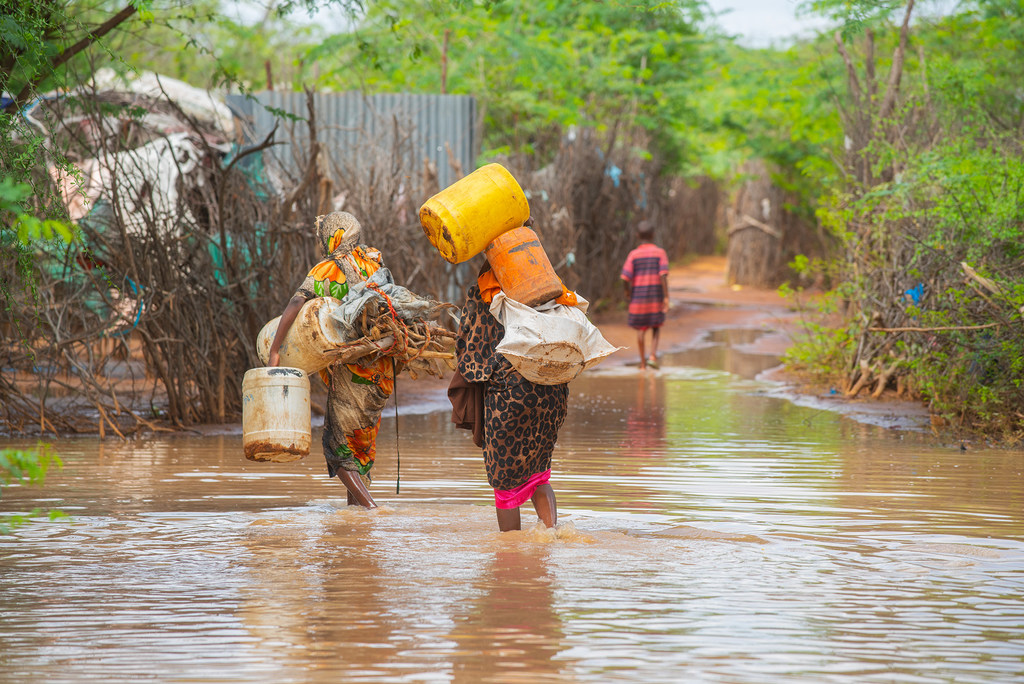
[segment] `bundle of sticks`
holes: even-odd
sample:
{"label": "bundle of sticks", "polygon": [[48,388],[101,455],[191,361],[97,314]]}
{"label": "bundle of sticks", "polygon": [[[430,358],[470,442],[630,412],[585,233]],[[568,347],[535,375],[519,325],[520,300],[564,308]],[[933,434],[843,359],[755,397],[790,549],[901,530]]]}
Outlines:
{"label": "bundle of sticks", "polygon": [[[433,322],[422,319],[405,319],[397,315],[387,301],[369,302],[363,309],[357,326],[363,336],[328,353],[334,361],[348,362],[372,354],[394,358],[399,370],[405,370],[415,380],[420,373],[442,377],[446,366],[450,371],[455,369],[455,343],[457,334]],[[453,304],[439,304],[439,310],[457,308]]]}

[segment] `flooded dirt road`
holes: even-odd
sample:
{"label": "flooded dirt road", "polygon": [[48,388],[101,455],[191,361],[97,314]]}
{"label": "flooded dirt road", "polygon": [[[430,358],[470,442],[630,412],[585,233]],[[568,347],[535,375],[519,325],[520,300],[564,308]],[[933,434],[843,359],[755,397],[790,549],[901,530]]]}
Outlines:
{"label": "flooded dirt road", "polygon": [[[55,442],[66,466],[41,488],[4,488],[0,511],[59,507],[71,516],[70,522],[36,522],[0,539],[0,682],[330,682],[1012,682],[1024,678],[1024,463],[1021,452],[949,447],[925,432],[886,429],[813,406],[798,406],[753,377],[772,362],[736,351],[751,340],[739,334],[731,351],[704,349],[699,370],[692,356],[668,354],[659,372],[614,365],[587,373],[571,385],[570,411],[555,454],[553,479],[560,510],[560,529],[498,534],[482,463],[468,433],[451,428],[443,392],[402,407],[397,436],[392,413],[382,421],[375,492],[381,510],[347,509],[342,485],[327,479],[320,451],[289,465],[245,462],[239,432],[121,443],[82,439]],[[398,445],[401,493],[395,494]]]}

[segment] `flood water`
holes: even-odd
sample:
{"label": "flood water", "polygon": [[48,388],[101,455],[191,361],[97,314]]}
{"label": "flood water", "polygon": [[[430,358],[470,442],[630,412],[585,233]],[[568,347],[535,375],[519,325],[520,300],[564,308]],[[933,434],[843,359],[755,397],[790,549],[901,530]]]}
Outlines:
{"label": "flood water", "polygon": [[153,438],[131,443],[78,439],[54,443],[66,465],[41,488],[4,487],[0,512],[60,507],[71,522],[35,522],[0,538],[0,682],[136,681],[195,682],[1024,682],[1024,453],[944,444],[928,432],[886,429],[782,398],[753,377],[773,360],[711,347],[666,357],[659,372],[614,366],[589,372],[572,384],[570,412],[555,452],[553,480],[561,522],[556,532],[535,528],[533,511],[524,506],[524,531],[499,534],[481,460],[467,433],[451,428],[443,396],[401,409],[384,417],[379,442],[376,512],[346,507],[343,485],[327,479],[320,452],[293,464],[249,463],[242,456],[240,430],[209,436]]}

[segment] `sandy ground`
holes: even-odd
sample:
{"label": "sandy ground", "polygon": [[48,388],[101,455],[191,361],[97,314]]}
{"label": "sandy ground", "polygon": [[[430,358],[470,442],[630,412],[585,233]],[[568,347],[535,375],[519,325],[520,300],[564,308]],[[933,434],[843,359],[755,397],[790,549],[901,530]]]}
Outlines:
{"label": "sandy ground", "polygon": [[[796,327],[797,314],[776,291],[727,286],[726,281],[726,257],[701,257],[692,262],[671,268],[669,276],[670,309],[660,335],[659,353],[682,350],[695,345],[708,331],[726,328],[755,328],[770,331],[760,337],[755,344],[758,353],[781,355],[791,343],[791,335]],[[624,296],[616,310],[602,312],[593,318],[608,341],[617,346],[630,347],[611,356],[609,362],[638,363],[637,333],[628,327]]]}
{"label": "sandy ground", "polygon": [[[713,256],[700,258],[672,267],[669,276],[671,307],[661,333],[659,354],[683,351],[706,343],[706,334],[718,330],[753,329],[761,332],[754,342],[743,346],[743,352],[780,357],[792,343],[792,336],[799,328],[800,313],[774,290],[729,286],[726,282],[726,258]],[[803,405],[840,412],[862,422],[900,429],[926,429],[930,426],[927,410],[920,403],[895,400],[848,399],[828,388],[805,387],[779,365],[757,377],[775,385],[774,394]],[[624,298],[617,306],[593,315],[592,320],[611,344],[625,348],[610,356],[603,364],[639,365],[636,332],[628,327]],[[447,387],[448,379],[423,378],[413,381],[403,374],[398,381],[398,393],[404,403],[428,396],[435,397]]]}

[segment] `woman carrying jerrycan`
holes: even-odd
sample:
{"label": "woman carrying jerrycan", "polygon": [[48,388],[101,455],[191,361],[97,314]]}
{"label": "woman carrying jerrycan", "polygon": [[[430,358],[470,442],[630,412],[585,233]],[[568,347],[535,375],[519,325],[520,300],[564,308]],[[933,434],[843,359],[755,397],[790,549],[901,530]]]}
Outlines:
{"label": "woman carrying jerrycan", "polygon": [[[391,357],[373,355],[347,363],[333,363],[320,373],[328,388],[323,444],[329,475],[339,477],[348,491],[348,503],[373,508],[378,507],[367,488],[376,453],[375,445],[382,412],[394,386],[394,369]],[[310,299],[326,296],[341,300],[348,293],[350,284],[365,281],[384,265],[380,252],[360,243],[361,226],[354,216],[345,212],[336,212],[316,218],[316,233],[323,260],[310,270],[284,310],[270,349],[268,366],[279,366],[281,345],[303,305]]]}
{"label": "woman carrying jerrycan", "polygon": [[[493,163],[474,172],[424,203],[419,218],[429,239],[447,261],[458,264],[484,251],[487,260],[467,292],[456,345],[457,369],[449,387],[455,424],[473,431],[475,445],[482,447],[487,478],[493,492],[499,530],[521,530],[520,506],[530,500],[541,522],[550,529],[557,524],[557,501],[550,481],[553,449],[568,409],[568,381],[614,350],[585,318],[586,301],[564,287],[552,268],[532,224],[526,199],[516,180],[501,166]],[[513,340],[507,331],[529,330],[537,334],[537,340]],[[593,344],[585,356],[579,342],[588,340]],[[529,318],[512,320],[520,314]]]}

